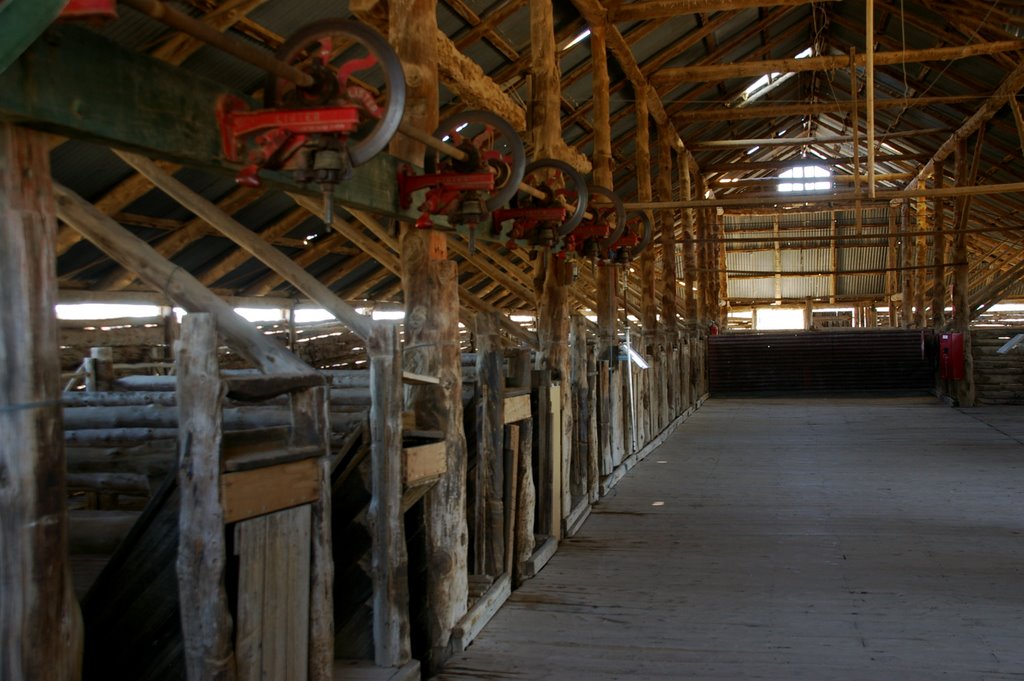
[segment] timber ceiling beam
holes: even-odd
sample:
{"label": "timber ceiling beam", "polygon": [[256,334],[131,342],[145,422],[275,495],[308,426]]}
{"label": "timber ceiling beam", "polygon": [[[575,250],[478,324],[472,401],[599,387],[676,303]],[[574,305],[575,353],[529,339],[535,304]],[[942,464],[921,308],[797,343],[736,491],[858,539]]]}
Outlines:
{"label": "timber ceiling beam", "polygon": [[[851,100],[840,101],[778,105],[763,105],[738,108],[715,108],[696,110],[686,110],[673,114],[673,120],[677,123],[687,123],[711,121],[732,121],[789,116],[802,116],[853,111],[853,104]],[[921,108],[938,105],[952,105],[976,102],[985,96],[973,95],[956,95],[948,96],[898,98],[875,100],[875,109],[896,108]]]}
{"label": "timber ceiling beam", "polygon": [[[849,165],[855,162],[856,157],[852,156],[840,157],[820,157],[816,155],[810,155],[806,157],[781,158],[772,160],[745,162],[732,162],[705,164],[706,173],[720,172],[741,173],[759,170],[771,170],[812,165],[833,166]],[[917,162],[928,159],[928,154],[892,154],[877,156],[877,163]]]}
{"label": "timber ceiling beam", "polygon": [[608,10],[608,19],[612,23],[649,20],[659,18],[666,18],[686,14],[709,14],[725,11],[776,6],[785,6],[790,7],[806,5],[818,2],[833,2],[837,0],[640,0],[627,4]]}
{"label": "timber ceiling beam", "polygon": [[[848,69],[850,65],[850,55],[839,54],[813,57],[758,60],[727,64],[700,65],[663,69],[651,77],[651,84],[659,89],[685,82],[721,81],[736,78],[756,77],[771,74]],[[876,52],[874,56],[875,66],[934,61],[947,62],[982,55],[1020,51],[1024,50],[1024,40],[1008,40],[948,47],[911,50]],[[856,54],[856,66],[865,67],[865,54]]]}
{"label": "timber ceiling beam", "polygon": [[[828,136],[802,137],[783,137],[738,139],[734,138],[701,141],[689,145],[692,150],[705,150],[739,148],[746,150],[754,146],[764,147],[781,146],[803,146],[848,143],[854,142],[854,135],[832,135]],[[885,133],[877,135],[875,140],[883,142],[900,138],[951,132],[946,128],[934,128],[928,129]]]}

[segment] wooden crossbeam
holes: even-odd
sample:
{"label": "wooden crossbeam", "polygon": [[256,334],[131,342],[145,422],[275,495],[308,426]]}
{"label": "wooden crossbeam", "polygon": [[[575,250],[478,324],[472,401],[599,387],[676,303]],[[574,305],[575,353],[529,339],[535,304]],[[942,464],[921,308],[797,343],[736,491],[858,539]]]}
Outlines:
{"label": "wooden crossbeam", "polygon": [[704,208],[726,206],[740,206],[749,205],[762,206],[769,201],[779,205],[796,203],[801,204],[832,204],[846,201],[851,202],[857,199],[874,202],[884,202],[912,198],[920,196],[933,197],[937,196],[950,197],[973,195],[1011,194],[1024,192],[1024,182],[969,186],[959,186],[928,189],[896,190],[880,190],[876,192],[876,198],[872,200],[851,192],[847,193],[803,193],[795,194],[776,193],[771,196],[700,199],[689,201],[647,202],[624,202],[627,210],[663,209],[673,207],[683,207]]}
{"label": "wooden crossbeam", "polygon": [[[784,105],[765,105],[736,108],[708,108],[697,110],[686,110],[673,114],[672,119],[677,123],[687,123],[711,121],[731,121],[792,116],[802,116],[829,113],[843,113],[853,110],[853,100],[792,104]],[[875,108],[921,108],[938,105],[950,105],[972,103],[984,99],[983,95],[957,95],[953,96],[932,96],[875,100]]]}
{"label": "wooden crossbeam", "polygon": [[920,170],[915,178],[905,188],[909,190],[919,187],[934,171],[936,162],[946,159],[954,152],[959,142],[966,139],[980,129],[1005,105],[1009,98],[1013,96],[1024,87],[1024,62],[1021,62],[1003,81],[997,89],[979,108],[969,119],[942,144],[932,157]]}
{"label": "wooden crossbeam", "polygon": [[273,270],[280,274],[365,340],[375,324],[348,305],[325,286],[297,265],[292,260],[198,194],[192,191],[146,158],[125,152],[115,152],[127,163],[146,176],[166,193],[254,256]]}
{"label": "wooden crossbeam", "polygon": [[[850,65],[850,55],[838,54],[798,58],[770,59],[724,64],[697,65],[663,69],[651,76],[650,81],[655,87],[664,88],[687,82],[704,82],[790,73],[847,69]],[[989,54],[1024,51],[1024,40],[1005,40],[992,42],[914,50],[874,52],[873,59],[875,66],[936,61],[951,61]],[[857,54],[854,61],[858,67],[865,67],[867,54]]]}
{"label": "wooden crossbeam", "polygon": [[[743,161],[706,164],[704,168],[706,173],[722,172],[739,173],[762,170],[775,170],[785,168],[802,167],[816,165],[827,167],[832,166],[853,164],[858,160],[856,156],[827,157],[823,158],[815,155],[810,155],[806,158],[789,158],[776,160],[758,161]],[[917,162],[927,160],[927,154],[887,154],[877,156],[876,163]]]}
{"label": "wooden crossbeam", "polygon": [[[777,146],[800,146],[823,145],[855,142],[855,135],[836,135],[805,137],[736,138],[721,139],[692,142],[688,145],[691,150],[704,150],[737,148],[748,149],[754,146],[764,147]],[[911,130],[881,134],[875,138],[879,141],[886,141],[896,139],[951,132],[949,128],[929,128],[931,129]]]}

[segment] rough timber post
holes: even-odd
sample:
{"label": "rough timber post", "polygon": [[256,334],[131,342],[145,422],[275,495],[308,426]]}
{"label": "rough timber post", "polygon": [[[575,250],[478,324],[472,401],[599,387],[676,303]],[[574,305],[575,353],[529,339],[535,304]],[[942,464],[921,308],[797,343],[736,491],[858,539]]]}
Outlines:
{"label": "rough timber post", "polygon": [[[466,442],[463,427],[461,363],[458,342],[459,305],[457,264],[447,259],[446,236],[437,230],[420,230],[407,223],[401,229],[400,245],[405,313],[405,370],[439,377],[438,385],[409,386],[406,408],[415,413],[418,427],[442,431],[447,445],[447,472],[424,498],[426,545],[429,654],[424,666],[433,671],[451,654],[451,632],[466,612],[468,599],[468,533],[466,517]],[[438,122],[437,0],[395,0],[389,4],[389,39],[402,61],[408,86],[404,123],[433,134]],[[398,134],[390,147],[395,157],[422,167],[423,145]]]}
{"label": "rough timber post", "polygon": [[403,666],[411,658],[409,613],[408,566],[403,517],[401,511],[402,489],[401,448],[402,381],[401,354],[397,327],[379,326],[372,331],[367,343],[370,365],[371,410],[370,414],[372,495],[370,517],[373,536],[372,556],[373,602],[373,632],[376,665],[383,667]]}
{"label": "rough timber post", "polygon": [[902,327],[911,328],[914,324],[914,272],[911,268],[914,263],[914,253],[915,239],[910,235],[910,199],[905,199],[901,202],[900,215],[900,231],[905,235],[901,237],[902,244],[901,255],[901,278],[903,310],[902,319]]}
{"label": "rough timber post", "polygon": [[[933,250],[933,281],[931,290],[932,298],[932,325],[936,330],[944,328],[945,323],[945,269],[946,247],[945,226],[945,205],[942,197],[935,197],[933,207],[935,236]],[[934,186],[937,190],[944,186],[944,164],[941,160],[935,163],[934,176]]]}
{"label": "rough timber post", "polygon": [[499,313],[481,313],[476,316],[477,383],[479,399],[477,409],[477,497],[482,506],[476,515],[479,519],[476,534],[477,553],[483,558],[477,562],[484,574],[494,576],[503,574],[505,562],[505,533],[503,433],[504,375],[500,332]]}
{"label": "rough timber post", "polygon": [[896,213],[898,201],[889,201],[887,210],[888,228],[889,235],[888,240],[886,266],[888,270],[885,275],[885,293],[889,308],[889,327],[901,326],[896,307],[902,307],[902,299],[899,306],[894,296],[901,290],[900,273],[897,268],[898,256],[898,241],[895,235],[898,230]]}
{"label": "rough timber post", "polygon": [[[663,280],[662,288],[661,324],[666,346],[671,346],[677,335],[677,281],[679,274],[676,267],[676,246],[675,231],[676,209],[664,209],[659,212],[661,251]],[[672,201],[672,170],[673,156],[670,132],[665,127],[658,127],[658,175],[656,179],[658,196],[660,201]],[[680,177],[689,177],[689,171],[685,163],[680,163]],[[692,276],[692,271],[688,265],[684,270],[687,277]],[[686,209],[686,214],[692,218],[692,209]]]}
{"label": "rough timber post", "polygon": [[927,202],[925,197],[918,197],[916,201],[916,227],[921,234],[915,237],[916,247],[915,253],[914,288],[914,325],[918,328],[926,328],[925,305],[931,302],[926,295],[927,270],[926,266],[927,260],[927,239],[924,232],[928,231],[927,208]]}
{"label": "rough timber post", "polygon": [[[540,369],[551,369],[561,382],[561,432],[552,436],[561,438],[562,496],[562,510],[567,513],[571,508],[569,482],[573,440],[573,413],[569,382],[570,377],[568,284],[572,278],[565,261],[554,258],[548,249],[543,249],[539,257],[538,278],[538,330],[539,350],[536,366]],[[560,115],[561,89],[555,42],[553,8],[549,0],[530,0],[531,40],[532,108],[530,112],[530,125],[534,143],[534,159],[557,158],[565,146],[562,140]],[[562,519],[556,518],[551,521],[557,525]]]}
{"label": "rough timber post", "polygon": [[[967,220],[971,202],[969,197],[962,197],[955,200],[954,215],[953,259],[955,263],[953,281],[953,330],[963,334],[964,344],[964,379],[956,382],[957,400],[961,407],[974,407],[975,393],[971,336],[969,327],[971,318],[969,282],[969,270],[967,240]],[[964,138],[957,144],[955,159],[957,184],[962,186],[972,184],[976,176],[977,162],[983,140],[984,128],[982,128],[976,140],[975,163],[969,163],[967,143]]]}
{"label": "rough timber post", "polygon": [[[653,390],[655,379],[660,382],[666,367],[654,357],[660,357],[660,348],[658,348],[659,332],[657,318],[655,255],[652,238],[652,244],[640,255],[639,268],[640,312],[640,323],[642,331],[642,342],[638,344],[651,359],[652,372],[642,372],[640,376],[650,382],[647,389],[643,389],[644,379],[640,383],[640,388],[634,392],[634,412],[638,414],[637,424],[644,423],[648,415],[660,415],[660,390]],[[642,93],[636,99],[636,144],[635,163],[637,170],[637,191],[639,201],[650,201],[653,196],[651,171],[649,109],[646,93]],[[655,226],[653,210],[644,211],[653,231]]]}
{"label": "rough timber post", "polygon": [[[695,294],[695,313],[696,327],[702,330],[708,317],[707,302],[707,292],[709,277],[709,266],[707,256],[708,237],[706,221],[706,209],[697,209],[696,214],[696,225],[695,229],[698,242],[695,247],[696,273],[695,279],[697,287]],[[696,185],[697,194],[702,198],[701,187],[701,179],[698,174]]]}
{"label": "rough timber post", "polygon": [[[683,247],[684,269],[683,275],[684,287],[683,295],[684,299],[684,312],[688,326],[692,327],[698,316],[694,291],[694,286],[697,280],[696,271],[697,267],[696,236],[696,220],[693,208],[684,208],[683,213]],[[692,200],[692,185],[689,165],[684,162],[679,164],[680,189],[681,199],[687,201]],[[669,190],[671,190],[671,181],[669,177]]]}
{"label": "rough timber post", "polygon": [[228,560],[220,482],[223,401],[227,388],[220,379],[217,358],[217,332],[213,317],[208,314],[189,314],[184,320],[178,362],[177,402],[180,418],[178,483],[181,497],[177,570],[182,617],[182,634],[187,677],[199,681],[232,681],[238,677],[232,637],[233,624],[229,609],[225,581]]}
{"label": "rough timber post", "polygon": [[7,125],[0,125],[0,433],[0,587],[0,678],[63,681],[81,678],[82,620],[71,584],[68,556],[64,442],[60,402],[60,375],[57,322],[53,311],[57,296],[55,243],[57,228],[51,191],[48,148],[44,135]]}
{"label": "rough timber post", "polygon": [[[600,359],[607,362],[608,371],[608,393],[601,395],[603,419],[607,425],[609,436],[609,452],[602,452],[602,460],[606,465],[601,474],[606,475],[611,472],[607,465],[617,466],[624,457],[624,416],[621,395],[621,373],[615,370],[617,363],[614,358],[617,347],[617,267],[613,265],[598,266],[597,279],[597,308]],[[610,88],[607,57],[606,28],[602,26],[592,26],[590,39],[593,65],[594,119],[595,140],[594,144],[593,177],[597,185],[613,189],[611,136],[610,121]]]}

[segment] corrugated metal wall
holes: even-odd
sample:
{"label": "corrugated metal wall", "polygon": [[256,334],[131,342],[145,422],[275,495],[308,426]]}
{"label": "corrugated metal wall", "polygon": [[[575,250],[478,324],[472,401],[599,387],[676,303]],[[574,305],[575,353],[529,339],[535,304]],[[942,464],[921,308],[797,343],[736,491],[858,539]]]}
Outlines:
{"label": "corrugated metal wall", "polygon": [[[780,234],[783,238],[780,247],[782,297],[786,299],[825,298],[831,294],[828,277],[800,276],[801,274],[831,272],[833,268],[831,244],[829,237],[833,230],[841,237],[864,237],[860,239],[847,239],[839,242],[836,257],[837,278],[835,294],[840,297],[880,298],[885,294],[885,275],[880,271],[886,267],[887,247],[887,212],[885,208],[864,210],[862,228],[856,229],[854,211],[838,211],[835,215],[836,226],[832,227],[832,212],[801,212],[778,216]],[[728,295],[734,299],[770,300],[775,297],[774,273],[776,269],[773,240],[731,243],[727,246],[727,267],[733,273],[729,278]],[[761,215],[726,215],[721,218],[728,237],[763,238],[772,235],[774,217]],[[822,237],[821,241],[785,241],[793,238]],[[763,272],[766,276],[747,279],[752,272]],[[843,274],[878,270],[870,274]]]}
{"label": "corrugated metal wall", "polygon": [[765,393],[856,394],[869,393],[925,394],[932,388],[934,381],[932,369],[921,354],[921,332],[917,330],[889,329],[828,332],[797,332],[714,336],[709,339],[710,392],[712,396]]}

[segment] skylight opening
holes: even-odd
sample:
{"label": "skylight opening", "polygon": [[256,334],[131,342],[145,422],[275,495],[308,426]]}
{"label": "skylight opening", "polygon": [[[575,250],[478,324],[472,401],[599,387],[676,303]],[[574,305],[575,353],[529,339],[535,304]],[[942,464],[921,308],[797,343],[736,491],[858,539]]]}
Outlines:
{"label": "skylight opening", "polygon": [[807,192],[826,191],[832,188],[831,172],[823,167],[815,165],[794,167],[779,174],[782,181],[778,184],[778,192]]}
{"label": "skylight opening", "polygon": [[[749,102],[767,93],[771,89],[792,77],[795,74],[791,72],[787,73],[775,72],[770,74],[761,76],[744,89],[742,93],[734,104],[742,105],[744,103]],[[813,55],[813,49],[809,47],[803,50],[794,57],[797,59],[806,58]]]}

